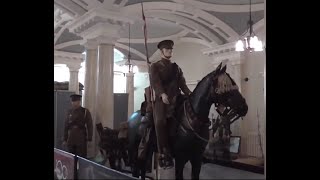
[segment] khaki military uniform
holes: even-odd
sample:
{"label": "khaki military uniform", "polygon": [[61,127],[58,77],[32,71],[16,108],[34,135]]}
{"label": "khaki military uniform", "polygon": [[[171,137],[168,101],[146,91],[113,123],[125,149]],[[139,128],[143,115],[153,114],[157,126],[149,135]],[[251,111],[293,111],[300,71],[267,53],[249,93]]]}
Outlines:
{"label": "khaki military uniform", "polygon": [[67,143],[67,148],[69,152],[80,156],[86,158],[87,154],[87,141],[91,141],[92,140],[93,130],[92,119],[91,114],[88,109],[81,107],[75,109],[71,109],[68,111],[65,123],[64,135],[64,139]]}
{"label": "khaki military uniform", "polygon": [[[189,95],[191,92],[187,86],[183,73],[180,68],[177,64],[165,59],[161,59],[161,60],[151,65],[151,83],[153,90],[154,88],[155,95],[154,110],[155,126],[158,143],[158,149],[160,153],[166,153],[166,151],[169,151],[168,140],[168,124],[167,120],[174,115],[174,110],[176,106],[176,100],[178,95],[181,94],[182,89],[183,93]],[[163,103],[161,96],[162,92],[163,93],[167,94],[170,104],[168,105]]]}

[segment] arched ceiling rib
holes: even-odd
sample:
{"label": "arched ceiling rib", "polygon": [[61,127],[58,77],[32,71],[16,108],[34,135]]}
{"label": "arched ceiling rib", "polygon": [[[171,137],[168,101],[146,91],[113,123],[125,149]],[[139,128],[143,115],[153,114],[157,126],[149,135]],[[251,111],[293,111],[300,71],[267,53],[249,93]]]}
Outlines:
{"label": "arched ceiling rib", "polygon": [[186,29],[187,31],[192,32],[196,32],[203,35],[206,39],[207,37],[209,42],[214,41],[218,43],[218,44],[222,44],[223,42],[223,41],[213,34],[207,29],[198,23],[184,17],[172,14],[170,14],[159,12],[150,12],[149,11],[148,16],[155,17],[159,17],[179,23],[179,25]]}
{"label": "arched ceiling rib", "polygon": [[[130,0],[124,5],[127,6],[135,4],[140,4],[141,2],[141,0]],[[142,1],[144,4],[149,2],[153,2],[156,0],[144,0]],[[161,2],[174,2],[171,0],[161,0]]]}
{"label": "arched ceiling rib", "polygon": [[67,27],[67,25],[71,23],[71,21],[69,21],[58,31],[60,32],[56,32],[58,33],[54,36],[54,45],[56,45],[56,43],[60,38],[63,32],[65,32],[65,31]]}
{"label": "arched ceiling rib", "polygon": [[[234,31],[235,31],[240,35],[244,33],[248,28],[247,21],[248,23],[249,18],[249,14],[248,12],[244,13],[225,13],[210,11],[207,12],[223,21],[231,27],[233,27]],[[254,24],[260,20],[263,19],[264,15],[264,11],[255,11],[257,12],[252,12],[252,20]]]}
{"label": "arched ceiling rib", "polygon": [[[178,26],[174,23],[174,24],[167,21],[163,21],[155,19],[146,18],[148,34],[148,38],[160,38],[166,36],[177,34],[183,30],[183,28]],[[134,39],[143,39],[144,37],[143,29],[142,28],[144,24],[142,21],[138,21],[136,22],[130,26],[131,38]],[[129,29],[127,25],[124,30],[120,32],[120,37],[123,38],[128,38],[129,34]],[[163,29],[167,29],[164,32]]]}
{"label": "arched ceiling rib", "polygon": [[[228,41],[232,41],[239,36],[238,35],[235,31],[222,21],[214,16],[200,9],[197,9],[190,7],[189,8],[182,4],[173,3],[167,2],[147,2],[149,3],[144,3],[144,7],[147,17],[149,12],[165,12],[169,14],[167,16],[178,14],[181,16],[187,17],[213,28],[219,27],[221,30],[229,36]],[[136,4],[124,7],[122,11],[125,13],[130,14],[136,14],[137,18],[141,16],[141,5],[139,4]],[[217,33],[226,38],[224,34],[220,34],[220,32]]]}
{"label": "arched ceiling rib", "polygon": [[84,46],[83,46],[79,44],[75,44],[77,45],[73,45],[66,47],[65,47],[61,49],[58,50],[61,51],[62,51],[74,53],[83,53],[85,50]]}
{"label": "arched ceiling rib", "polygon": [[68,29],[64,29],[64,30],[61,35],[61,38],[57,38],[57,42],[56,40],[55,44],[59,44],[71,41],[78,40],[82,40],[83,38],[74,34],[74,33],[69,32],[69,30]]}
{"label": "arched ceiling rib", "polygon": [[62,9],[68,13],[71,13],[73,17],[74,16],[80,16],[87,12],[88,11],[88,7],[86,2],[79,0],[54,0],[55,5],[59,6],[57,7],[62,7]]}
{"label": "arched ceiling rib", "polygon": [[[135,60],[144,60],[146,59],[146,55],[141,52],[137,50],[132,47],[130,47],[130,51],[132,53],[136,55],[138,57],[136,57],[137,59]],[[129,49],[129,47],[126,45],[121,43],[117,43],[114,45],[118,48],[123,49],[128,51]],[[132,59],[134,59],[134,56],[132,56]],[[127,56],[127,54],[123,54],[126,56]]]}
{"label": "arched ceiling rib", "polygon": [[[204,3],[214,4],[223,5],[245,5],[249,4],[249,0],[196,0]],[[259,4],[264,2],[264,0],[251,0],[251,3],[254,4]]]}
{"label": "arched ceiling rib", "polygon": [[[188,35],[188,31],[184,30],[183,30],[178,33],[174,34],[175,35],[164,36],[160,38],[152,38],[148,37],[147,42],[150,43],[157,43],[165,39],[177,39],[177,38],[185,36],[187,33]],[[130,43],[134,44],[137,43],[144,43],[144,38],[142,39],[130,39]],[[123,43],[128,43],[129,41],[129,39],[127,38],[120,38],[118,41],[118,42]]]}
{"label": "arched ceiling rib", "polygon": [[[202,10],[220,12],[248,12],[249,8],[249,0],[248,0],[246,4],[237,5],[223,4],[219,4],[209,3],[193,0],[173,0],[174,2],[183,4],[187,6],[192,6]],[[257,11],[263,10],[264,8],[264,4],[262,1],[261,3],[253,4],[252,2],[252,12]],[[223,2],[223,0],[220,1]]]}

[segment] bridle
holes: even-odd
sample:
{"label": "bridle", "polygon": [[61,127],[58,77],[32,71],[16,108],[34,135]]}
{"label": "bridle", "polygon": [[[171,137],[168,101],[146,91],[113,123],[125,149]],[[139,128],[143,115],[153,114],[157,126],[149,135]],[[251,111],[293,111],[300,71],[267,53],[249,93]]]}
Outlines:
{"label": "bridle", "polygon": [[[216,110],[219,114],[222,119],[223,122],[219,124],[218,128],[227,123],[225,122],[228,121],[230,122],[228,124],[230,125],[240,118],[240,114],[239,116],[234,110],[229,107],[224,107],[223,113],[218,110]],[[209,140],[202,137],[195,131],[190,122],[191,121],[189,115],[186,110],[186,101],[184,101],[183,108],[186,119],[188,126],[193,134],[199,139],[203,141],[208,143],[209,141]],[[184,125],[180,124],[181,129],[186,133],[188,131],[182,126]],[[220,106],[218,105],[220,104],[216,103],[216,109]],[[211,128],[210,128],[209,131],[213,129]],[[211,120],[210,122],[212,123]]]}

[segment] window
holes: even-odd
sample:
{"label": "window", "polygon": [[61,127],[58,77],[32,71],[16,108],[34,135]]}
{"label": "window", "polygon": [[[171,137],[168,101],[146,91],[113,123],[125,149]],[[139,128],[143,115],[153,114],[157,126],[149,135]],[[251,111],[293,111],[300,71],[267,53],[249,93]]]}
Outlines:
{"label": "window", "polygon": [[54,67],[54,81],[61,82],[69,81],[70,74],[69,72],[69,68],[64,64],[55,64]]}
{"label": "window", "polygon": [[[126,79],[122,72],[120,74],[121,69],[118,65],[114,64],[114,93],[125,93],[126,89]],[[54,81],[61,82],[69,81],[70,75],[69,68],[64,64],[55,64],[54,67]],[[82,64],[81,62],[81,68],[79,69],[78,78],[79,83],[83,84],[85,86],[84,82],[85,80],[85,60]],[[119,50],[115,49],[114,50],[114,62],[122,61],[124,59],[124,55]],[[84,54],[85,56],[86,52],[85,52],[81,54]]]}
{"label": "window", "polygon": [[83,86],[84,85],[85,77],[85,61],[81,63],[81,68],[79,70],[78,76],[79,84],[80,82]]}
{"label": "window", "polygon": [[[114,84],[113,89],[114,87],[114,93],[125,93],[126,91],[126,78],[122,72],[121,74],[122,68],[116,64],[114,64]],[[115,49],[114,50],[114,62],[118,62],[123,60],[124,59],[124,55],[119,50]]]}

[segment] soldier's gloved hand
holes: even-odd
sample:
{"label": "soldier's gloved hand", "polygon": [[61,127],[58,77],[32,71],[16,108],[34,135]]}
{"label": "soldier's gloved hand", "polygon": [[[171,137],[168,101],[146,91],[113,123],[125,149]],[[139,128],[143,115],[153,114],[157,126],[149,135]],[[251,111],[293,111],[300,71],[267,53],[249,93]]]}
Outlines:
{"label": "soldier's gloved hand", "polygon": [[168,98],[168,96],[164,93],[162,93],[161,96],[163,103],[168,104],[170,104]]}

